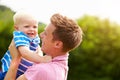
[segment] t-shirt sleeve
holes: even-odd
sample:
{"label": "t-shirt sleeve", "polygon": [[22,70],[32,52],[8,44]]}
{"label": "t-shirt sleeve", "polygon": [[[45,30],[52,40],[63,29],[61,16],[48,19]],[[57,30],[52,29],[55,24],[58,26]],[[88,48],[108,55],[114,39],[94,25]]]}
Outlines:
{"label": "t-shirt sleeve", "polygon": [[15,44],[16,47],[23,46],[29,46],[29,38],[22,32],[18,31],[14,31],[13,33],[13,37]]}

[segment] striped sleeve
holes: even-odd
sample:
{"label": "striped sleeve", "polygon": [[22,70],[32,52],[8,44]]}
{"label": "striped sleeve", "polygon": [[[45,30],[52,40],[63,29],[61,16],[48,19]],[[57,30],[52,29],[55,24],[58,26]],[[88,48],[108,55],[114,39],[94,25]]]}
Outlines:
{"label": "striped sleeve", "polygon": [[23,46],[29,46],[30,39],[29,41],[29,39],[23,32],[19,31],[14,31],[13,34],[14,40],[16,47]]}
{"label": "striped sleeve", "polygon": [[3,72],[8,71],[10,64],[12,58],[11,58],[9,50],[5,53],[5,54],[3,58],[1,59],[2,65],[2,70]]}

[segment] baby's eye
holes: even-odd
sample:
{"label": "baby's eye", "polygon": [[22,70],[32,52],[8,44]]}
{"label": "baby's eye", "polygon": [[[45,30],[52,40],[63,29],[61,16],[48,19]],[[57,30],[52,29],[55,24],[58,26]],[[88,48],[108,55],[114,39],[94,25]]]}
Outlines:
{"label": "baby's eye", "polygon": [[28,28],[30,26],[25,26],[23,27]]}
{"label": "baby's eye", "polygon": [[33,26],[33,28],[37,28],[37,26]]}

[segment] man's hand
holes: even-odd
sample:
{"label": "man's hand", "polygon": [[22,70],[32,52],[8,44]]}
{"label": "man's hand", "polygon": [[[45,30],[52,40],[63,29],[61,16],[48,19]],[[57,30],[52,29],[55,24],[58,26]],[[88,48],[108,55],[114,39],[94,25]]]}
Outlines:
{"label": "man's hand", "polygon": [[36,52],[39,56],[43,56],[43,51],[42,53],[41,49],[39,45],[36,51]]}
{"label": "man's hand", "polygon": [[12,60],[16,59],[20,59],[21,56],[17,49],[16,49],[14,41],[12,40],[9,46],[9,50],[12,57]]}

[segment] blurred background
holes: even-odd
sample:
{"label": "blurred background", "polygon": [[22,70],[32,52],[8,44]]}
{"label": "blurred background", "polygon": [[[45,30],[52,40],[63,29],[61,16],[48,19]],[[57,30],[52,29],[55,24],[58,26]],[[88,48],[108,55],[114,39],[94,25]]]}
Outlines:
{"label": "blurred background", "polygon": [[[88,0],[90,1],[84,0],[70,0],[72,1],[64,0],[59,0],[61,1],[53,0],[54,1],[47,0],[41,1],[43,0],[37,0],[40,2],[39,3],[34,0],[19,0],[21,1],[15,0],[0,0],[0,55],[1,53],[0,58],[1,59],[7,50],[13,36],[12,33],[14,29],[13,28],[13,19],[12,19],[15,12],[21,10],[26,10],[32,13],[38,18],[39,22],[39,33],[42,32],[49,21],[50,16],[54,13],[58,12],[62,14],[66,15],[76,20],[79,25],[82,29],[84,33],[83,37],[83,41],[79,47],[70,52],[69,64],[69,68],[68,79],[66,80],[120,80],[120,21],[120,17],[118,8],[119,2],[120,4],[119,0]],[[0,69],[1,67],[1,62],[0,64]]]}

